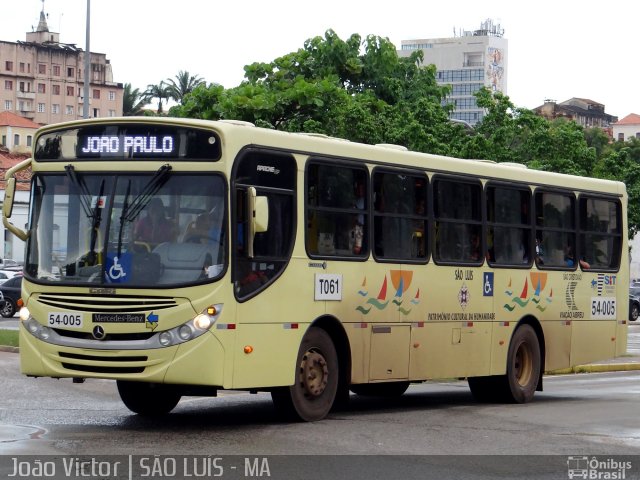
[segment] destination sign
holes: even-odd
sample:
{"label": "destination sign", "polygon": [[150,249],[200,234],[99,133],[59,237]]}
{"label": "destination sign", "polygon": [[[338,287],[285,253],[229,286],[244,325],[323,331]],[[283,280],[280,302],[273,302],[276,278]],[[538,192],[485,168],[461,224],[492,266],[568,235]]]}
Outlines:
{"label": "destination sign", "polygon": [[221,143],[217,134],[212,130],[175,125],[170,125],[155,123],[121,123],[113,122],[94,124],[87,122],[84,126],[48,131],[37,138],[33,156],[36,161],[101,160],[130,160],[134,159],[149,160],[159,159],[166,160],[197,160],[218,161],[221,155]]}
{"label": "destination sign", "polygon": [[123,137],[109,135],[107,136],[88,136],[81,142],[85,145],[81,147],[82,153],[99,153],[122,154],[131,152],[138,153],[174,154],[174,140],[172,136],[165,136],[161,137],[153,136],[144,136],[140,135],[134,136],[127,135]]}

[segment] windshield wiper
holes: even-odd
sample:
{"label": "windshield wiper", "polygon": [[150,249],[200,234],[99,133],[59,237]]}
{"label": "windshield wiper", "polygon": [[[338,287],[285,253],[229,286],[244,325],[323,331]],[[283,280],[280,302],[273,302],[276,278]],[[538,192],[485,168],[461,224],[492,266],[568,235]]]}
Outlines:
{"label": "windshield wiper", "polygon": [[158,169],[153,176],[138,195],[134,198],[126,215],[123,212],[123,217],[128,221],[133,221],[146,206],[153,197],[168,180],[172,168],[169,164],[165,164]]}
{"label": "windshield wiper", "polygon": [[91,196],[87,187],[82,178],[78,176],[73,165],[71,164],[64,167],[67,175],[71,181],[80,191],[80,203],[83,209],[85,214],[88,218],[92,218],[93,214],[90,200]]}
{"label": "windshield wiper", "polygon": [[90,218],[92,218],[90,246],[90,250],[87,255],[87,260],[90,265],[95,265],[97,256],[95,249],[99,232],[99,229],[101,221],[101,209],[105,206],[101,205],[101,200],[104,194],[105,179],[102,179],[98,196],[96,200],[96,203]]}

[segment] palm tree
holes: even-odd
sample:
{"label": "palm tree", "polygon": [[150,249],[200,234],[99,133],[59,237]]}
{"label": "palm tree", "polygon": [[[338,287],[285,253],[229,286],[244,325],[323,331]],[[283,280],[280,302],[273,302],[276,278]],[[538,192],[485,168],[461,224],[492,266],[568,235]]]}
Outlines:
{"label": "palm tree", "polygon": [[163,112],[163,100],[167,100],[172,97],[169,92],[169,87],[163,80],[158,84],[149,84],[146,90],[143,94],[147,100],[150,100],[156,98],[158,99],[158,107],[157,112],[160,116]]}
{"label": "palm tree", "polygon": [[130,83],[125,83],[123,95],[123,116],[130,116],[141,115],[144,107],[148,104],[146,96],[137,89],[139,88],[133,89]]}
{"label": "palm tree", "polygon": [[181,103],[185,95],[193,91],[198,86],[206,82],[197,75],[191,76],[188,71],[181,71],[175,76],[175,80],[170,78],[167,79],[167,88],[168,88],[170,97],[179,103]]}

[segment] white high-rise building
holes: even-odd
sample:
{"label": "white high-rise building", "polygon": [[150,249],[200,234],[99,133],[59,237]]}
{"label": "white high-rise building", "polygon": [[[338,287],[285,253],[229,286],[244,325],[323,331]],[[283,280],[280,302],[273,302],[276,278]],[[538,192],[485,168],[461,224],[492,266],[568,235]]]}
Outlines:
{"label": "white high-rise building", "polygon": [[477,106],[474,94],[482,87],[486,87],[493,91],[507,92],[507,64],[508,41],[503,37],[504,31],[501,26],[488,19],[482,23],[480,29],[471,31],[463,31],[449,38],[441,38],[406,40],[401,40],[400,56],[407,57],[414,51],[420,49],[424,54],[424,65],[434,64],[437,70],[436,79],[439,84],[447,84],[452,86],[452,90],[446,101],[455,105],[451,118],[463,121],[474,125],[482,119],[485,111]]}

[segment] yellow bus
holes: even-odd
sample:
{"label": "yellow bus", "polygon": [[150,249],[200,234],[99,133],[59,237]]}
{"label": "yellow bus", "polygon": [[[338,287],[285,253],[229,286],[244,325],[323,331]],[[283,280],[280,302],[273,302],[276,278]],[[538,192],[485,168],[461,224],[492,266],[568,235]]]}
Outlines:
{"label": "yellow bus", "polygon": [[[473,396],[480,400],[527,402],[541,389],[545,372],[626,353],[628,296],[627,195],[622,183],[531,170],[521,165],[459,159],[413,152],[394,145],[365,145],[320,135],[277,132],[243,122],[131,117],[75,121],[41,128],[35,138],[32,158],[8,170],[3,223],[26,243],[20,331],[20,369],[25,375],[75,379],[98,378],[116,380],[121,399],[130,410],[144,416],[170,412],[184,395],[215,395],[222,389],[270,392],[277,410],[306,422],[320,419],[354,395],[402,395],[411,383],[443,378],[467,378]],[[24,230],[10,222],[17,171],[32,168],[29,223]]]}

